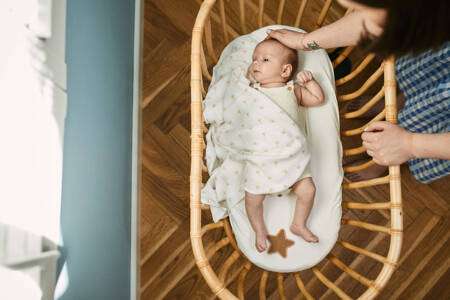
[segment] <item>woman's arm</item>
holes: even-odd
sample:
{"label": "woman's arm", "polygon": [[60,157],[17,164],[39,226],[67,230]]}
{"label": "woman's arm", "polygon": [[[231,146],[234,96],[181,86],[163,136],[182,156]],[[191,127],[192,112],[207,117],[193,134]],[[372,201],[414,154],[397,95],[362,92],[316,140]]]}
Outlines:
{"label": "woman's arm", "polygon": [[432,158],[450,160],[450,132],[447,133],[433,134],[413,133],[412,140],[412,150],[414,158]]}
{"label": "woman's arm", "polygon": [[359,11],[354,11],[333,23],[306,34],[303,38],[302,43],[306,50],[325,49],[348,46],[355,45],[358,43],[364,30],[363,21],[363,14]]}
{"label": "woman's arm", "polygon": [[356,45],[360,38],[364,30],[363,21],[364,13],[359,11],[354,11],[333,23],[306,34],[284,29],[270,31],[267,38],[274,38],[290,48],[304,50],[313,50],[321,48],[324,49],[347,46]]}
{"label": "woman's arm", "polygon": [[412,158],[430,158],[450,160],[450,133],[432,134],[414,133],[407,131],[399,126],[388,122],[381,121],[375,122],[368,126],[362,135],[363,145],[369,155],[373,157],[374,162],[380,165],[398,165]]}

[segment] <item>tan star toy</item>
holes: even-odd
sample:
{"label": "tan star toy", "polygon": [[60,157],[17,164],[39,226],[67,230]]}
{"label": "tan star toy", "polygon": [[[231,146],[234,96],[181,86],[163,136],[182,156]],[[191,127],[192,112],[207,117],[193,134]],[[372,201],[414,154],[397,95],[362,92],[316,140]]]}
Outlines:
{"label": "tan star toy", "polygon": [[277,252],[284,258],[288,257],[287,256],[287,248],[292,246],[294,243],[294,241],[286,238],[284,229],[281,229],[278,233],[277,235],[268,235],[267,238],[268,239],[270,243],[270,247],[267,254],[271,254]]}

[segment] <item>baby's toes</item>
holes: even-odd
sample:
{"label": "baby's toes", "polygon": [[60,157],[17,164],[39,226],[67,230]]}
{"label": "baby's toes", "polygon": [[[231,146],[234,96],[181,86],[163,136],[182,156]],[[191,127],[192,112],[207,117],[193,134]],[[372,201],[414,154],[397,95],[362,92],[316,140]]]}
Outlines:
{"label": "baby's toes", "polygon": [[262,252],[263,250],[260,244],[256,243],[255,246],[258,252]]}
{"label": "baby's toes", "polygon": [[262,241],[259,245],[259,252],[262,252],[266,250],[267,248],[266,242],[264,241]]}
{"label": "baby's toes", "polygon": [[312,241],[310,242],[317,243],[319,241],[318,237],[313,234],[312,233],[310,240]]}
{"label": "baby's toes", "polygon": [[317,243],[319,240],[317,236],[313,234],[310,230],[307,230],[305,235],[305,240],[309,241],[307,242]]}
{"label": "baby's toes", "polygon": [[262,252],[266,250],[267,248],[267,246],[265,238],[257,238],[255,243],[256,249],[259,251],[257,252]]}

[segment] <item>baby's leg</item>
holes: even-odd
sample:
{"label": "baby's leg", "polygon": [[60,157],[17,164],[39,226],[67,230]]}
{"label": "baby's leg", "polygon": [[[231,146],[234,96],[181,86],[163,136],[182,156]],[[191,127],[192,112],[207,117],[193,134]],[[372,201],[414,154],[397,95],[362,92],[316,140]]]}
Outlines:
{"label": "baby's leg", "polygon": [[293,221],[290,227],[291,232],[301,237],[308,242],[318,242],[318,238],[306,227],[306,222],[312,208],[315,194],[315,186],[313,182],[311,177],[307,177],[300,180],[293,185],[293,190],[297,197],[296,205],[294,215]]}
{"label": "baby's leg", "polygon": [[267,249],[266,238],[268,234],[264,221],[263,216],[263,202],[265,195],[263,194],[252,194],[246,191],[245,194],[245,205],[247,214],[253,229],[255,231],[256,239],[255,244],[257,251],[261,252]]}

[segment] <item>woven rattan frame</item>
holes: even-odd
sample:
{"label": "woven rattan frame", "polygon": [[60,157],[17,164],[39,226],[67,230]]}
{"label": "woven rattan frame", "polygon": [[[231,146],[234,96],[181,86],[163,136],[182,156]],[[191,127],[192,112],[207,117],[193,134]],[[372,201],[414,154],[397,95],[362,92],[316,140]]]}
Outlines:
{"label": "woven rattan frame", "polygon": [[[202,40],[204,32],[207,52],[212,61],[217,62],[217,57],[213,45],[210,18],[215,17],[221,24],[225,42],[230,40],[230,35],[234,38],[240,35],[226,24],[225,4],[224,0],[219,0],[220,15],[210,13],[216,0],[206,0],[201,4],[192,33],[191,62],[191,165],[190,188],[191,241],[196,263],[213,293],[221,299],[243,299],[244,295],[243,287],[246,275],[253,265],[247,261],[238,277],[237,296],[228,289],[225,279],[229,268],[242,254],[237,246],[227,219],[201,226],[202,208],[208,208],[201,205],[200,194],[202,183],[202,172],[207,170],[203,161],[204,140],[203,136],[207,131],[202,118],[202,100],[205,93],[203,86],[203,76],[210,81]],[[343,202],[342,206],[349,209],[380,210],[390,210],[391,222],[389,227],[352,220],[342,220],[343,224],[360,227],[368,230],[381,232],[391,235],[388,255],[384,257],[341,240],[337,242],[342,246],[361,255],[368,256],[384,265],[375,280],[370,280],[354,271],[332,255],[328,254],[327,259],[367,288],[358,299],[373,299],[388,282],[397,265],[401,249],[403,232],[401,185],[400,170],[399,166],[390,166],[388,176],[357,182],[345,182],[342,189],[355,189],[382,184],[390,184],[390,202],[370,203]],[[383,62],[368,80],[354,93],[338,96],[339,101],[351,100],[363,94],[380,76],[384,75],[383,88],[370,102],[358,111],[344,115],[345,119],[355,117],[365,112],[385,95],[385,109],[370,122],[385,119],[390,122],[397,123],[396,97],[396,87],[394,65],[394,58],[392,57]],[[252,6],[258,13],[258,22],[260,26],[267,17],[264,13],[264,0],[259,0],[258,6],[251,1],[239,0],[233,9],[239,10],[240,28],[243,34],[247,33],[244,6]],[[234,251],[216,273],[208,261],[218,250],[229,244],[233,245]],[[227,235],[206,252],[203,246],[202,237],[206,232],[216,228],[222,228]],[[352,299],[335,284],[324,276],[315,266],[312,270],[317,279],[343,299]],[[336,87],[354,78],[367,66],[374,56],[369,54],[352,73],[336,81]],[[300,292],[307,299],[314,299],[306,289],[298,273],[294,275]],[[326,0],[315,27],[320,27],[326,16],[332,1]],[[265,288],[269,272],[263,271],[260,283],[260,299],[265,299]],[[307,1],[303,0],[299,1],[299,9],[295,23],[298,27]],[[277,274],[278,288],[281,299],[285,299],[283,284],[283,274]],[[352,51],[354,47],[349,47],[332,63],[335,67]],[[344,156],[365,152],[364,146],[344,150]],[[360,134],[367,124],[359,128],[343,131],[344,136]],[[277,23],[282,23],[282,17],[285,1],[279,1]],[[347,172],[357,171],[371,166],[373,161],[360,166],[345,168]]]}

